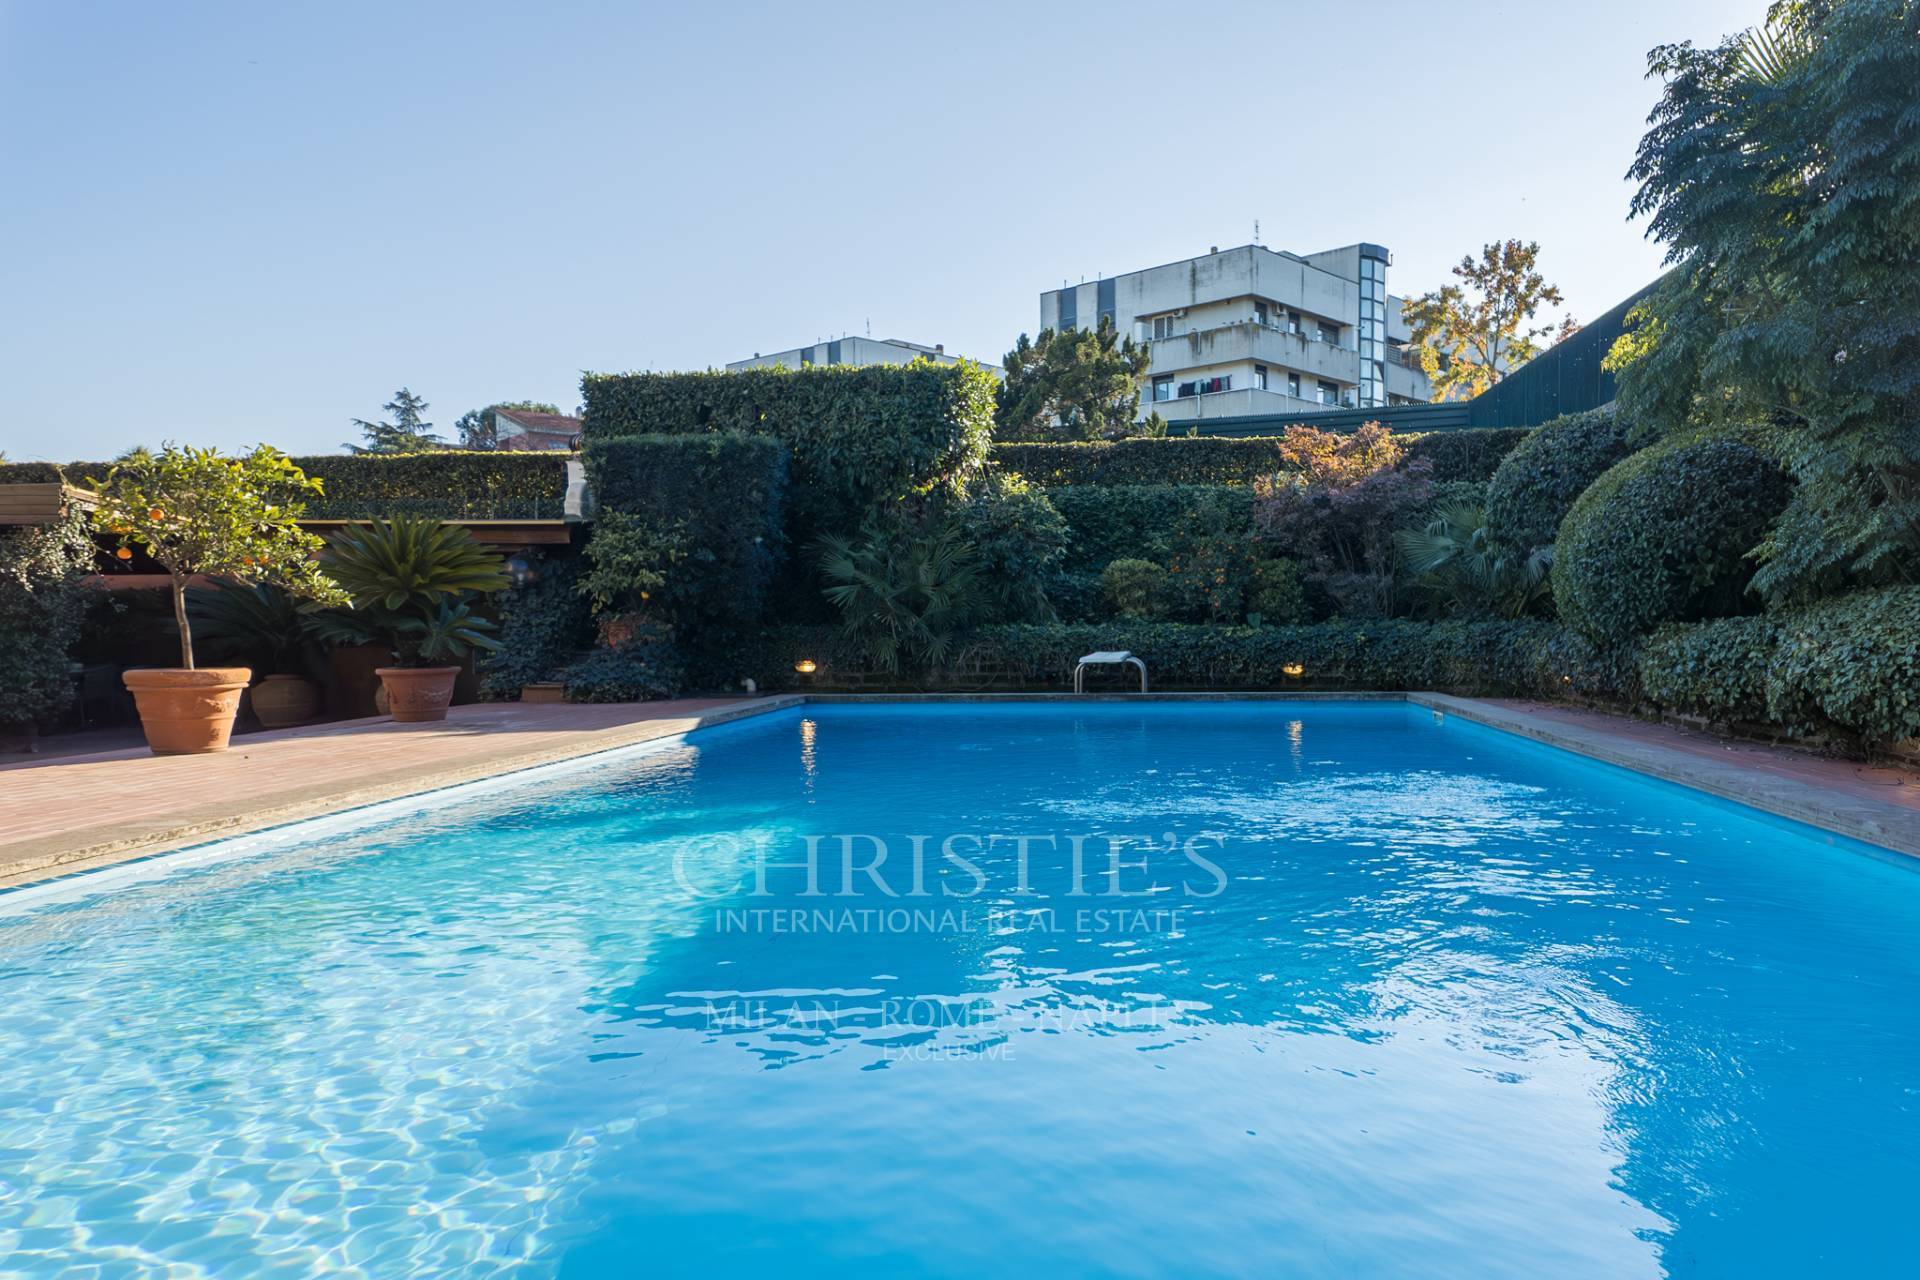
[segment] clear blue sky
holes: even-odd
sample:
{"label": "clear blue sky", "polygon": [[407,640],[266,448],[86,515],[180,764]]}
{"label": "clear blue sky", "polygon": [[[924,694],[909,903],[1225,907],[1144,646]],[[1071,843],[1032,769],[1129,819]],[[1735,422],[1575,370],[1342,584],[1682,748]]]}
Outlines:
{"label": "clear blue sky", "polygon": [[1576,316],[1594,317],[1656,273],[1660,252],[1628,221],[1625,171],[1657,87],[1643,78],[1645,50],[1665,40],[1710,40],[1760,18],[1765,0],[1620,0],[1610,5],[1373,3],[872,5],[57,3],[0,1],[0,449],[15,459],[88,460],[161,439],[332,452],[403,383],[426,397],[440,426],[491,400],[533,398],[573,408],[581,370],[698,368],[847,332],[902,337],[994,359],[1036,322],[1039,291],[1249,241],[1256,218],[1268,246],[1305,252],[1366,239],[1392,247],[1394,292],[1431,288],[1461,254],[1499,236],[1537,239]]}

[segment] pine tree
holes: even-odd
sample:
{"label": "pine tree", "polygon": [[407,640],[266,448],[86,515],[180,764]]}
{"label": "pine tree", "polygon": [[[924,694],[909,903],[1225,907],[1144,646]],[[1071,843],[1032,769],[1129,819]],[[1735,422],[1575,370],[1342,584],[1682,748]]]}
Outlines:
{"label": "pine tree", "polygon": [[445,447],[445,441],[432,433],[432,423],[423,420],[429,403],[403,386],[383,408],[395,420],[374,422],[358,419],[349,420],[363,432],[365,445],[346,444],[346,448],[354,454],[384,454],[425,452]]}
{"label": "pine tree", "polygon": [[1164,433],[1164,424],[1156,415],[1146,423],[1137,422],[1142,382],[1152,359],[1147,346],[1119,336],[1111,320],[1103,316],[1095,330],[1042,330],[1035,341],[1022,334],[1005,358],[1006,376],[997,393],[997,438],[1010,441],[1089,440]]}

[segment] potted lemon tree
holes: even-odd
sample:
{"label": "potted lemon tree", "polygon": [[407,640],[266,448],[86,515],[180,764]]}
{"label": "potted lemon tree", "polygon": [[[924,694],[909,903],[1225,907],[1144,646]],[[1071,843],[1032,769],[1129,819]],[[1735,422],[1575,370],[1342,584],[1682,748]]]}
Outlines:
{"label": "potted lemon tree", "polygon": [[158,453],[139,451],[113,466],[99,487],[95,526],[117,541],[119,557],[129,559],[136,547],[167,571],[180,643],[180,667],[130,670],[122,678],[134,697],[150,748],[158,755],[225,751],[250,670],[242,667],[196,667],[185,591],[194,578],[218,576],[245,582],[273,582],[304,598],[327,604],[345,603],[346,595],[322,573],[315,559],[323,543],[298,527],[305,497],[321,493],[321,481],[306,476],[289,458],[266,444],[234,457],[206,449],[167,445]]}
{"label": "potted lemon tree", "polygon": [[406,723],[444,720],[460,668],[456,664],[476,648],[493,652],[501,646],[491,637],[492,623],[472,611],[473,600],[505,589],[509,582],[500,556],[480,546],[464,528],[427,517],[403,515],[349,526],[331,538],[322,561],[327,572],[352,597],[352,612],[333,615],[337,638],[384,640],[393,654],[394,666],[377,668],[393,718]]}

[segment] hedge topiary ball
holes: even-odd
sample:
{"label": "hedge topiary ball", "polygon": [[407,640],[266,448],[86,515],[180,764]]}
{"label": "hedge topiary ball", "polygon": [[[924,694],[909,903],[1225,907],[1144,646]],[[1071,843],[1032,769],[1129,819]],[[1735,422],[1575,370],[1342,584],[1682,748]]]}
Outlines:
{"label": "hedge topiary ball", "polygon": [[1556,418],[1536,428],[1500,462],[1489,485],[1485,509],[1489,536],[1503,546],[1523,553],[1553,543],[1560,523],[1577,498],[1608,469],[1631,454],[1628,423],[1610,407]]}
{"label": "hedge topiary ball", "polygon": [[1689,437],[1667,441],[1641,451],[1610,468],[1576,500],[1559,528],[1552,579],[1555,602],[1564,623],[1597,644],[1644,634],[1662,623],[1692,621],[1740,613],[1755,566],[1746,558],[1787,502],[1791,481],[1775,461],[1738,439]]}

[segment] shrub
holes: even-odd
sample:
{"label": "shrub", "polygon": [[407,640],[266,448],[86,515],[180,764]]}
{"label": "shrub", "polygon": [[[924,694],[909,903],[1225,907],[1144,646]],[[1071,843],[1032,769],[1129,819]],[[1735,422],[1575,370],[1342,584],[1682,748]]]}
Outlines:
{"label": "shrub", "polygon": [[925,528],[870,523],[854,539],[826,536],[819,542],[819,560],[827,598],[841,614],[843,635],[863,645],[870,661],[883,671],[938,669],[949,660],[954,635],[968,624],[978,608],[980,586],[974,550],[952,522],[936,522]]}
{"label": "shrub", "polygon": [[1795,731],[1838,732],[1868,745],[1887,745],[1920,736],[1920,586],[1854,593],[1777,616],[1779,640],[1766,676],[1768,712],[1772,718]]}
{"label": "shrub", "polygon": [[956,513],[960,533],[973,547],[982,587],[982,617],[990,621],[1051,621],[1055,614],[1049,599],[1066,555],[1069,535],[1067,524],[1046,493],[1015,475],[995,473],[979,481]]}
{"label": "shrub", "polygon": [[62,713],[73,697],[68,654],[79,637],[89,598],[79,580],[93,568],[94,550],[87,519],[72,512],[55,523],[0,533],[0,726],[38,724]]}
{"label": "shrub", "polygon": [[1411,462],[1424,461],[1431,466],[1431,478],[1437,483],[1483,483],[1491,479],[1503,462],[1523,441],[1529,433],[1527,428],[1467,428],[1403,437],[1406,459]]}
{"label": "shrub", "polygon": [[1753,569],[1748,557],[1789,497],[1790,481],[1778,465],[1747,443],[1730,437],[1682,437],[1645,449],[1610,468],[1574,503],[1561,525],[1554,552],[1553,593],[1561,618],[1595,644],[1640,635],[1664,623],[1726,616],[1741,611]]}
{"label": "shrub", "polygon": [[1273,553],[1297,560],[1309,585],[1325,592],[1343,613],[1353,616],[1383,616],[1393,611],[1397,556],[1393,533],[1430,502],[1429,463],[1405,463],[1403,447],[1378,424],[1370,424],[1347,436],[1307,427],[1292,427],[1284,438],[1284,460],[1290,469],[1256,486],[1255,529]]}
{"label": "shrub", "polygon": [[995,381],[984,369],[971,363],[943,364],[918,361],[906,366],[840,366],[793,371],[772,368],[723,373],[588,375],[582,380],[589,459],[595,444],[632,436],[765,435],[780,441],[790,453],[793,540],[800,545],[820,534],[856,528],[872,512],[911,494],[960,486],[982,468],[993,424]]}
{"label": "shrub", "polygon": [[1766,676],[1780,637],[1775,620],[1765,617],[1743,617],[1686,625],[1664,625],[1643,644],[1638,656],[1638,673],[1644,698],[1658,707],[1719,722],[1759,722],[1768,719]]}
{"label": "shrub", "polygon": [[1537,548],[1530,552],[1513,551],[1493,543],[1483,509],[1477,504],[1461,502],[1439,505],[1419,527],[1398,529],[1395,536],[1404,566],[1413,576],[1411,593],[1424,600],[1420,612],[1438,616],[1466,613],[1517,618],[1539,610],[1548,599],[1547,576],[1551,561],[1551,548]]}
{"label": "shrub", "polygon": [[591,603],[577,588],[585,562],[574,556],[542,558],[531,554],[535,575],[531,581],[506,591],[500,599],[500,652],[481,667],[481,693],[492,700],[516,700],[523,685],[556,679],[575,653],[589,644],[593,635]]}
{"label": "shrub", "polygon": [[334,639],[355,641],[384,640],[389,644],[400,667],[430,666],[465,658],[473,648],[497,651],[492,622],[471,613],[472,599],[502,591],[509,585],[500,555],[480,545],[465,528],[430,517],[404,515],[347,526],[329,539],[321,560],[327,573],[352,600],[353,612],[330,615]]}
{"label": "shrub", "polygon": [[995,443],[990,460],[997,467],[1016,472],[1051,491],[1077,485],[1152,486],[1177,485],[1247,485],[1284,467],[1280,438],[1167,437],[1140,438],[1103,442],[1038,443]]}
{"label": "shrub", "polygon": [[1260,560],[1253,566],[1246,601],[1246,608],[1249,622],[1257,618],[1261,625],[1299,625],[1311,621],[1311,612],[1298,565],[1289,558]]}
{"label": "shrub", "polygon": [[1255,546],[1243,530],[1223,528],[1204,511],[1191,513],[1174,532],[1167,561],[1167,585],[1171,617],[1197,622],[1236,623],[1243,621],[1245,599],[1255,563]]}
{"label": "shrub", "polygon": [[599,647],[561,673],[568,701],[594,703],[623,703],[674,697],[685,685],[678,654],[663,628],[646,628],[626,640],[619,648]]}
{"label": "shrub", "polygon": [[[770,437],[730,433],[709,435],[653,435],[588,441],[584,460],[603,510],[627,519],[607,522],[615,537],[638,528],[672,532],[677,558],[665,544],[654,548],[658,555],[644,567],[627,555],[621,563],[660,574],[661,582],[641,587],[653,597],[650,610],[680,628],[709,622],[733,627],[753,621],[760,614],[783,547],[782,530],[788,459],[786,447]],[[618,583],[602,575],[595,579],[606,608],[617,608]]]}
{"label": "shrub", "polygon": [[1122,558],[1109,563],[1100,575],[1100,593],[1113,614],[1122,618],[1153,619],[1164,617],[1168,606],[1169,588],[1167,571],[1162,565],[1142,559]]}
{"label": "shrub", "polygon": [[1487,491],[1486,512],[1490,536],[1500,545],[1522,552],[1553,543],[1560,523],[1579,495],[1605,472],[1632,452],[1626,420],[1610,407],[1561,417],[1535,428],[1500,464]]}
{"label": "shrub", "polygon": [[1104,572],[1083,570],[1066,570],[1057,575],[1050,590],[1050,600],[1059,619],[1066,622],[1093,621],[1112,616],[1103,587]]}
{"label": "shrub", "polygon": [[1252,497],[1249,488],[1214,485],[1083,485],[1056,489],[1049,495],[1071,532],[1065,563],[1072,568],[1093,569],[1117,559],[1162,559],[1170,553],[1172,533],[1190,519],[1208,519],[1221,531],[1230,531],[1244,539],[1251,533]]}

